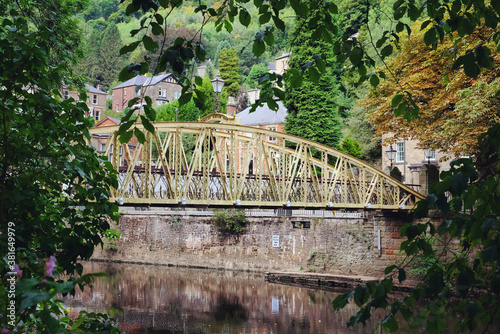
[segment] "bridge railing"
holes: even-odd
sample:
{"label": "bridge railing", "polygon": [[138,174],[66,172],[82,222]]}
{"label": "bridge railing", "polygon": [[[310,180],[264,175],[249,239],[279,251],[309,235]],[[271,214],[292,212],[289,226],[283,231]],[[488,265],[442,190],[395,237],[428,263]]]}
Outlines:
{"label": "bridge railing", "polygon": [[116,135],[117,127],[102,127],[92,131],[97,141],[105,137],[105,143],[94,143],[94,147],[101,147],[102,155],[108,157],[119,174],[119,187],[113,190],[113,199],[125,205],[142,205],[208,207],[273,208],[298,209],[349,209],[404,210],[412,208],[419,199],[424,198],[421,194],[360,160],[323,145],[294,136],[267,130],[229,124],[164,122],[154,124],[156,130],[154,134],[147,134],[145,143],[136,142],[120,144]]}

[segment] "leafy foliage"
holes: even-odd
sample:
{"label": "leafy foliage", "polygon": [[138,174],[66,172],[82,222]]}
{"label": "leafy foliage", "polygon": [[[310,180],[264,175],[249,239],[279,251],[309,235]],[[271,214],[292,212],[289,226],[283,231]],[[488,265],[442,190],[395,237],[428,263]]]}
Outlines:
{"label": "leafy foliage", "polygon": [[[386,268],[385,274],[391,274],[378,285],[361,287],[352,293],[339,296],[334,302],[334,307],[339,308],[349,299],[354,298],[361,310],[349,323],[365,322],[372,308],[387,308],[387,295],[392,289],[395,274],[400,282],[406,280],[407,265],[415,256],[428,259],[426,274],[418,285],[406,297],[397,300],[391,304],[391,312],[382,324],[388,333],[396,330],[400,327],[392,320],[399,311],[412,326],[424,325],[430,333],[444,332],[444,316],[448,311],[463,314],[456,329],[473,331],[480,324],[486,329],[497,320],[500,314],[498,281],[500,282],[499,269],[500,254],[498,247],[500,236],[499,230],[500,202],[500,125],[495,125],[486,134],[481,136],[479,143],[481,150],[475,162],[471,159],[460,159],[452,162],[450,171],[442,173],[440,181],[432,186],[430,195],[423,201],[419,202],[415,213],[417,217],[429,217],[429,210],[439,210],[445,217],[437,229],[432,222],[414,223],[404,226],[400,232],[408,239],[401,244],[401,250],[407,255],[406,262]],[[435,247],[431,240],[435,236],[448,241],[442,249]],[[425,300],[418,313],[413,312],[416,303]],[[377,293],[383,286],[385,289],[384,293]],[[459,244],[455,246],[452,240],[459,240]],[[361,299],[361,289],[366,292]]]}
{"label": "leafy foliage", "polygon": [[[491,32],[489,28],[476,31],[474,37],[464,38],[465,43],[457,46],[448,39],[434,49],[425,45],[423,40],[427,30],[416,32],[409,38],[402,36],[399,43],[401,54],[387,61],[387,65],[393,70],[396,76],[382,81],[369,97],[361,100],[359,104],[373,109],[369,116],[379,134],[390,133],[395,135],[390,140],[409,137],[418,140],[423,147],[443,151],[455,156],[471,155],[477,152],[477,138],[490,127],[500,121],[500,115],[498,105],[500,101],[495,93],[500,89],[498,67],[482,71],[476,79],[468,78],[464,71],[454,71],[449,68],[449,56],[450,50],[482,45],[484,40]],[[396,107],[404,97],[399,91],[400,84],[409,88],[420,110],[418,119],[408,120]],[[500,54],[495,51],[491,55],[495,64],[500,64]],[[422,23],[418,22],[412,27],[418,27]]]}
{"label": "leafy foliage", "polygon": [[[117,220],[117,206],[108,200],[110,188],[117,186],[117,177],[110,163],[97,157],[87,142],[92,121],[83,116],[88,109],[85,104],[72,99],[62,100],[60,88],[65,84],[81,90],[80,99],[85,102],[84,84],[73,72],[77,59],[83,55],[80,48],[81,35],[71,14],[80,9],[81,1],[39,1],[36,7],[29,1],[20,0],[15,2],[0,2],[0,9],[4,15],[0,20],[0,115],[0,222],[1,226],[0,243],[1,255],[13,250],[20,269],[17,276],[14,326],[7,325],[7,317],[0,318],[0,322],[8,329],[26,332],[52,333],[68,331],[73,321],[59,317],[64,313],[61,303],[55,299],[57,293],[73,293],[76,285],[83,287],[89,283],[91,276],[82,275],[82,265],[77,261],[90,258],[95,247],[101,244],[103,236],[110,228],[109,220]],[[93,320],[106,321],[103,317],[95,315],[94,320],[87,317],[80,318],[82,328],[96,326]],[[6,278],[13,266],[4,256],[0,269],[2,278]],[[4,301],[8,290],[7,280],[1,279],[0,294]],[[56,259],[58,263],[57,273],[68,275],[69,279],[61,280],[53,271]],[[1,303],[0,313],[6,314],[7,303]],[[103,332],[117,332],[111,327]]]}
{"label": "leafy foliage", "polygon": [[[338,147],[341,136],[341,121],[337,104],[335,102],[340,90],[338,79],[339,72],[334,70],[339,66],[334,64],[331,49],[331,43],[314,39],[311,31],[304,31],[298,30],[294,40],[288,73],[290,74],[285,81],[285,97],[284,104],[288,111],[285,127],[286,132],[333,147]],[[293,74],[298,74],[303,67],[309,71],[303,75],[301,85]],[[320,74],[316,68],[311,65],[317,60],[323,68],[324,72]],[[301,24],[308,24],[306,21]]]}
{"label": "leafy foliage", "polygon": [[222,79],[226,81],[223,89],[227,92],[229,96],[237,97],[240,89],[239,78],[239,62],[236,51],[233,47],[228,50],[224,48],[221,51],[219,58],[219,68],[220,74]]}
{"label": "leafy foliage", "polygon": [[232,235],[237,235],[241,234],[245,231],[248,221],[245,215],[245,211],[237,209],[223,209],[219,210],[215,210],[212,222],[214,226],[220,235],[224,237]]}

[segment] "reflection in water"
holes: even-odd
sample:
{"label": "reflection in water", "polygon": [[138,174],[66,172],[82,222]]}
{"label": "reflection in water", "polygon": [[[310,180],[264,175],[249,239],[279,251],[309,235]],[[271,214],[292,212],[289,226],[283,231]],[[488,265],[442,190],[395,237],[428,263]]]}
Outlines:
{"label": "reflection in water", "polygon": [[365,328],[345,329],[345,322],[357,311],[354,306],[349,306],[339,312],[334,312],[331,304],[337,293],[275,284],[265,282],[262,274],[199,269],[172,268],[155,266],[122,264],[92,263],[85,264],[86,272],[107,272],[111,277],[100,278],[95,284],[92,290],[86,289],[83,293],[79,292],[73,298],[65,300],[71,311],[87,310],[97,312],[105,312],[115,317],[123,330],[127,333],[254,333],[373,333],[374,323],[368,323]]}

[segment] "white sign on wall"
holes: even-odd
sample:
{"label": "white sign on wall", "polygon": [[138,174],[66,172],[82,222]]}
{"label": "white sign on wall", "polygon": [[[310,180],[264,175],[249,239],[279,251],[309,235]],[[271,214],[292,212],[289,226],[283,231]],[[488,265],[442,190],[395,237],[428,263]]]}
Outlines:
{"label": "white sign on wall", "polygon": [[279,242],[279,235],[273,235],[272,238],[272,247],[280,247]]}

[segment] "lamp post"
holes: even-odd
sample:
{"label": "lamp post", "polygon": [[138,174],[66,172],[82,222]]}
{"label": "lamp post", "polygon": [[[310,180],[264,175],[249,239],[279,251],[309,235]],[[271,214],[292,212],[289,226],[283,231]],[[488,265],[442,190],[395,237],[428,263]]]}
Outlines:
{"label": "lamp post", "polygon": [[219,101],[219,94],[222,90],[223,87],[225,83],[225,81],[220,78],[220,74],[218,73],[217,72],[216,78],[212,80],[211,81],[213,88],[213,89],[216,94],[216,113],[220,112],[219,111],[218,109]]}
{"label": "lamp post", "polygon": [[396,153],[397,153],[395,149],[394,150],[391,144],[390,147],[386,152],[386,154],[388,158],[390,161],[390,170],[389,175],[391,175],[393,165],[393,161],[394,161],[396,157]]}
{"label": "lamp post", "polygon": [[424,151],[424,156],[426,161],[427,159],[427,168],[426,172],[427,180],[427,194],[429,191],[429,183],[430,161],[433,157],[433,151],[428,149],[427,149],[425,150]]}

